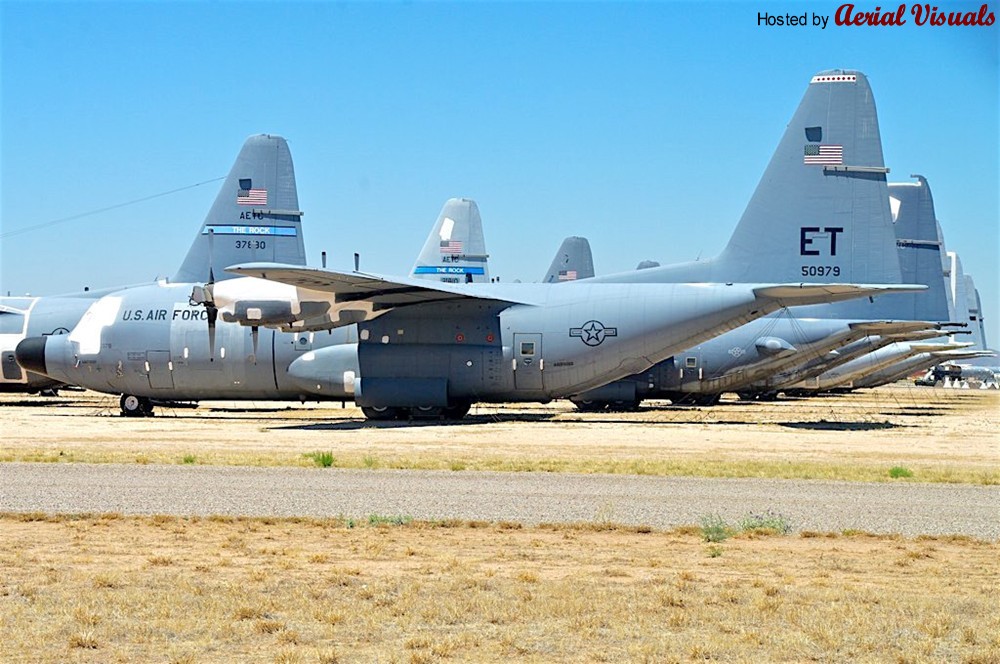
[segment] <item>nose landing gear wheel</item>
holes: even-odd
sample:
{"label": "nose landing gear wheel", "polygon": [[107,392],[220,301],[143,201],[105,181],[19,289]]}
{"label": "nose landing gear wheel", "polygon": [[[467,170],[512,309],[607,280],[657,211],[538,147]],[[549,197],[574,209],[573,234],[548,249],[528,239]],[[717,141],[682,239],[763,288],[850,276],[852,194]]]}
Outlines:
{"label": "nose landing gear wheel", "polygon": [[120,400],[121,415],[127,417],[148,417],[153,415],[153,407],[148,398],[133,395],[123,394]]}

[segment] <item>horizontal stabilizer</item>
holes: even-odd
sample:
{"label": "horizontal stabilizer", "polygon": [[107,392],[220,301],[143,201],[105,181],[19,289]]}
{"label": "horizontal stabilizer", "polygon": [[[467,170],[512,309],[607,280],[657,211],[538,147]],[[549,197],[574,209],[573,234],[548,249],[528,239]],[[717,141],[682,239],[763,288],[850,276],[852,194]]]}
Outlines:
{"label": "horizontal stabilizer", "polygon": [[882,338],[899,342],[911,342],[937,338],[944,336],[940,331],[929,329],[924,330],[913,330],[891,334],[885,333],[880,335]]}
{"label": "horizontal stabilizer", "polygon": [[954,349],[952,350],[936,351],[932,353],[938,357],[944,359],[967,359],[983,357],[996,357],[996,353],[992,351],[977,349]]}
{"label": "horizontal stabilizer", "polygon": [[974,344],[968,343],[928,343],[926,344],[912,344],[911,349],[917,353],[932,353],[944,351],[959,351]]}
{"label": "horizontal stabilizer", "polygon": [[921,291],[926,289],[926,285],[912,284],[861,284],[839,283],[815,284],[800,283],[798,284],[781,284],[754,288],[754,292],[757,297],[778,300],[786,307],[819,303],[837,302],[865,296],[872,296],[889,293]]}
{"label": "horizontal stabilizer", "polygon": [[905,334],[911,332],[920,332],[926,330],[937,330],[941,327],[935,323],[924,321],[862,321],[848,324],[851,329],[864,332],[870,335],[890,335]]}

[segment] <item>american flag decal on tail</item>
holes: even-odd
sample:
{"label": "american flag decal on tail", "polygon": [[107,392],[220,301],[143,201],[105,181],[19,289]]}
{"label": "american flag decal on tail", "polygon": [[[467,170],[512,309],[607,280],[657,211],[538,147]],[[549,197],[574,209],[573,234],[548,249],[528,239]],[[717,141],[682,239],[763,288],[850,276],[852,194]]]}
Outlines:
{"label": "american flag decal on tail", "polygon": [[804,158],[803,163],[807,165],[843,165],[843,146],[839,145],[824,145],[808,144],[804,146]]}
{"label": "american flag decal on tail", "polygon": [[236,202],[240,205],[267,205],[267,189],[240,189],[238,192]]}
{"label": "american flag decal on tail", "polygon": [[575,280],[578,278],[578,274],[576,270],[560,270],[558,273],[558,280],[562,281]]}
{"label": "american flag decal on tail", "polygon": [[457,255],[462,253],[463,242],[459,241],[452,240],[448,241],[440,241],[440,254]]}

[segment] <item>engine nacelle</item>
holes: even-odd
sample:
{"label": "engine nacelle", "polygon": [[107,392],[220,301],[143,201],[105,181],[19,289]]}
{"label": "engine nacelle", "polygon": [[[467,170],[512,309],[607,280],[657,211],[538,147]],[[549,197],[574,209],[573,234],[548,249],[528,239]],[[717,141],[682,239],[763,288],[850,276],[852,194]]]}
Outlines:
{"label": "engine nacelle", "polygon": [[295,360],[289,365],[287,374],[290,381],[297,387],[307,393],[322,396],[326,398],[351,400],[355,398],[360,373],[358,359],[357,344],[350,343],[330,346],[307,352]]}
{"label": "engine nacelle", "polygon": [[757,338],[755,345],[761,355],[767,357],[783,357],[797,352],[797,348],[782,338],[771,336]]}

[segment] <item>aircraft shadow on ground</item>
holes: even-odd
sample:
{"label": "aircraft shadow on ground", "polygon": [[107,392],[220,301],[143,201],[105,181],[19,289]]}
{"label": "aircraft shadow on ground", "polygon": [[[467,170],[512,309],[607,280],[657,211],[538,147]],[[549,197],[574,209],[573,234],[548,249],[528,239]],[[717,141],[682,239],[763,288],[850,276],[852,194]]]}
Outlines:
{"label": "aircraft shadow on ground", "polygon": [[952,409],[945,407],[934,407],[928,406],[924,407],[918,406],[903,406],[891,411],[885,411],[886,415],[922,416],[939,416],[945,414]]}
{"label": "aircraft shadow on ground", "polygon": [[887,422],[834,422],[823,420],[808,422],[782,422],[776,423],[780,426],[796,429],[840,431],[866,431],[898,428],[906,426]]}
{"label": "aircraft shadow on ground", "polygon": [[32,400],[16,401],[6,401],[0,404],[0,407],[44,408],[48,408],[54,406],[78,405],[78,402],[70,399],[53,399],[45,401]]}
{"label": "aircraft shadow on ground", "polygon": [[510,415],[471,415],[459,420],[416,419],[410,420],[395,420],[383,421],[358,419],[270,427],[269,430],[298,430],[341,431],[371,429],[386,429],[443,426],[470,426],[483,425],[507,422],[544,422],[553,418],[556,414],[512,414]]}

